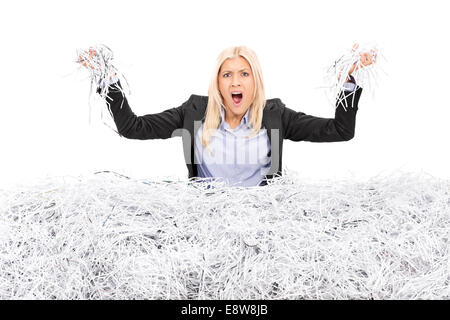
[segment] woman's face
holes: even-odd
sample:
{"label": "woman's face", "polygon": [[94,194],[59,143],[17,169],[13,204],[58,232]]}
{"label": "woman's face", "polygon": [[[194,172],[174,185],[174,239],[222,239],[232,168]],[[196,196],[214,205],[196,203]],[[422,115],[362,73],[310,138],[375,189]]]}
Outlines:
{"label": "woman's face", "polygon": [[225,104],[227,113],[227,117],[232,116],[240,118],[244,116],[253,101],[255,87],[254,82],[254,77],[250,66],[246,59],[242,57],[239,57],[225,60],[219,71],[218,78],[219,89]]}

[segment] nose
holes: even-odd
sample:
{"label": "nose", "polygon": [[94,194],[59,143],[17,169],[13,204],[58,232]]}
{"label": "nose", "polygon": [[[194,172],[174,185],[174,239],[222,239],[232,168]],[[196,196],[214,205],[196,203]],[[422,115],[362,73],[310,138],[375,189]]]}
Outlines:
{"label": "nose", "polygon": [[236,75],[234,75],[232,79],[232,85],[233,87],[237,87],[240,86],[240,81],[238,76]]}

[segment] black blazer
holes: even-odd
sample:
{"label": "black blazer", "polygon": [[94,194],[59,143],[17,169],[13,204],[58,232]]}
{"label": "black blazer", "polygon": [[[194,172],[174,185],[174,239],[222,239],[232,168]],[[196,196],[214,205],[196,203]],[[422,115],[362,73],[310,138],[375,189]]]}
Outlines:
{"label": "black blazer", "polygon": [[[266,105],[263,112],[262,125],[266,128],[271,146],[270,156],[271,160],[271,168],[261,185],[267,184],[267,180],[282,175],[282,156],[283,138],[295,141],[328,142],[348,141],[354,137],[356,115],[362,88],[357,86],[354,92],[342,92],[340,98],[336,104],[335,118],[322,118],[309,115],[289,109],[278,98],[266,100]],[[124,137],[131,139],[165,139],[177,136],[182,136],[185,161],[188,169],[188,178],[197,177],[197,165],[194,161],[194,141],[197,131],[201,126],[201,122],[204,118],[208,102],[208,96],[193,95],[179,107],[169,109],[159,113],[140,116],[136,116],[131,109],[126,98],[117,87],[120,83],[110,85],[107,101],[119,134]]]}

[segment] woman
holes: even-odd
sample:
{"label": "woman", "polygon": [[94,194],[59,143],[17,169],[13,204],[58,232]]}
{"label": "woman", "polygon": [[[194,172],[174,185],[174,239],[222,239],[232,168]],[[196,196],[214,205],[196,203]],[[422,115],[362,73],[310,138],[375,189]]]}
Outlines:
{"label": "woman", "polygon": [[[119,90],[120,80],[110,84],[108,96],[109,107],[120,135],[130,139],[164,139],[182,135],[184,154],[189,178],[206,177],[223,180],[230,186],[251,186],[266,185],[268,180],[282,173],[282,154],[283,140],[321,142],[348,141],[354,137],[355,120],[362,88],[356,85],[351,74],[355,67],[349,72],[348,83],[349,91],[342,92],[338,100],[334,119],[314,117],[287,108],[280,99],[266,99],[261,68],[255,53],[244,46],[226,48],[219,56],[209,87],[208,96],[191,95],[189,99],[180,106],[159,113],[137,116],[132,112],[126,98]],[[362,55],[361,60],[364,65],[372,64],[370,55]]]}

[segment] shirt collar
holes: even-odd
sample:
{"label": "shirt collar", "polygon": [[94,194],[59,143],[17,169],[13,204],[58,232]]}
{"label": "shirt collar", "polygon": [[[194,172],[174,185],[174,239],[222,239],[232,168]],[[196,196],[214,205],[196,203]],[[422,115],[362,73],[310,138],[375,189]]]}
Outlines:
{"label": "shirt collar", "polygon": [[[241,121],[241,124],[244,124],[250,127],[249,118],[250,108],[248,108],[248,109]],[[225,109],[222,105],[221,107],[221,122],[220,126],[222,127],[224,125],[225,121]]]}

